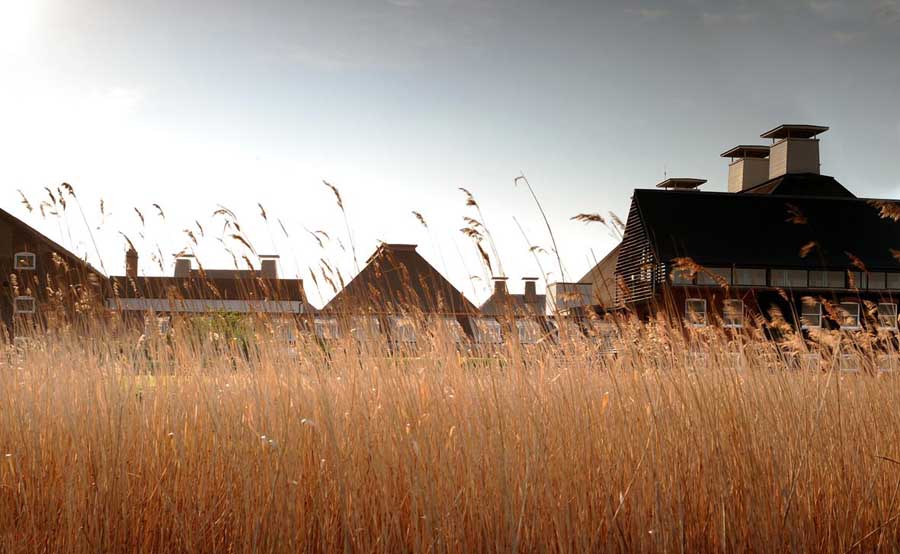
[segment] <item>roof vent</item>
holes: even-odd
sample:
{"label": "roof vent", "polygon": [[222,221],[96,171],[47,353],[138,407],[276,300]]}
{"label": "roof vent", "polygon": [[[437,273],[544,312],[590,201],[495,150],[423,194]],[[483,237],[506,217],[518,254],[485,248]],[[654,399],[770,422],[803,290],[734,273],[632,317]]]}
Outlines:
{"label": "roof vent", "polygon": [[278,263],[279,255],[258,255],[261,261],[260,270],[260,274],[263,278],[272,279],[278,279]]}
{"label": "roof vent", "polygon": [[785,124],[777,127],[761,135],[762,138],[772,139],[774,144],[770,147],[769,168],[769,180],[788,174],[807,173],[820,174],[819,144],[818,135],[827,131],[829,127],[810,125]]}
{"label": "roof vent", "polygon": [[656,185],[657,188],[661,188],[669,190],[695,190],[699,187],[707,182],[705,179],[687,178],[669,178]]}
{"label": "roof vent", "polygon": [[192,269],[192,263],[193,255],[185,254],[177,257],[175,261],[174,277],[181,278],[188,278]]}
{"label": "roof vent", "polygon": [[744,191],[769,180],[769,161],[770,147],[762,145],[739,145],[721,154],[721,157],[732,158],[729,167],[728,188],[729,192],[735,193]]}

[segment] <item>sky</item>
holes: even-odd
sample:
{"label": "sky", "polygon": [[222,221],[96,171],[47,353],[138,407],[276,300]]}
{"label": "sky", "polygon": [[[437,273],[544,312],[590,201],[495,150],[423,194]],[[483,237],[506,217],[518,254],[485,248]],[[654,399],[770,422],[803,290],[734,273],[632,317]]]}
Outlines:
{"label": "sky", "polygon": [[[0,0],[0,205],[111,275],[123,273],[126,236],[140,252],[143,274],[171,274],[175,252],[192,251],[206,268],[259,263],[255,254],[280,254],[281,275],[303,277],[311,303],[320,306],[334,293],[322,271],[336,284],[353,276],[380,241],[419,244],[419,251],[468,296],[479,302],[490,294],[490,276],[473,241],[460,231],[469,216],[485,225],[491,237],[482,243],[496,274],[502,268],[516,293],[522,276],[576,281],[617,243],[613,232],[602,225],[571,220],[578,213],[618,214],[624,221],[633,189],[652,187],[666,176],[706,178],[705,190],[726,190],[727,162],[718,155],[733,145],[763,142],[759,134],[784,122],[831,126],[821,138],[822,169],[861,197],[900,198],[900,0],[815,0],[604,2],[481,0],[255,1],[214,0]],[[41,204],[65,181],[75,188],[64,210]],[[518,175],[526,175],[548,219],[563,264],[560,270],[541,211]],[[341,212],[324,180],[338,187],[345,212]],[[234,212],[240,231],[219,211],[222,206]],[[462,187],[472,193],[481,210],[468,206]]]}

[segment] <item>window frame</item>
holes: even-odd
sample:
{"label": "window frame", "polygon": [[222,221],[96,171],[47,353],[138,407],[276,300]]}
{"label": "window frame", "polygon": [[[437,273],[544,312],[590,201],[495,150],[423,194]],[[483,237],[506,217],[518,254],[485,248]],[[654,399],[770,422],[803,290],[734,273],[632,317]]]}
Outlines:
{"label": "window frame", "polygon": [[[723,310],[722,314],[723,326],[724,328],[739,329],[744,327],[744,320],[745,304],[742,299],[725,299],[723,302]],[[727,315],[727,304],[739,303],[740,309],[738,313],[738,319],[737,323],[729,323]]]}
{"label": "window frame", "polygon": [[[483,316],[473,318],[473,333],[476,344],[484,345],[489,344],[494,345],[503,343],[503,333],[502,326],[496,318]],[[489,334],[485,333],[483,328],[478,324],[483,324],[490,327],[491,332]]]}
{"label": "window frame", "polygon": [[[515,320],[518,339],[521,344],[528,345],[536,344],[540,341],[543,331],[539,323],[532,319],[524,318],[520,318]],[[528,325],[531,324],[531,330],[535,332],[533,337],[523,337],[523,333],[527,335],[528,333]]]}
{"label": "window frame", "polygon": [[[17,271],[36,271],[36,263],[37,261],[35,253],[26,251],[21,251],[14,254],[13,262],[14,270]],[[31,266],[20,266],[19,263],[20,257],[26,259],[31,259]]]}
{"label": "window frame", "polygon": [[[763,268],[739,267],[735,267],[732,272],[733,276],[732,282],[733,286],[742,287],[766,287],[769,282],[767,269]],[[761,278],[761,282],[739,282],[738,276],[741,271],[751,272],[761,272]],[[755,273],[749,273],[748,275],[753,276]],[[748,281],[754,281],[752,277]],[[757,278],[760,275],[756,274]]]}
{"label": "window frame", "polygon": [[729,287],[733,282],[733,267],[719,267],[711,267],[705,268],[697,274],[696,279],[697,285],[708,286],[724,286],[717,280],[712,276],[717,276],[723,279]]}
{"label": "window frame", "polygon": [[[314,317],[313,326],[314,324],[314,333],[317,338],[324,341],[337,340],[341,338],[341,333],[340,324],[337,317]],[[332,331],[331,333],[326,333],[325,330]]]}
{"label": "window frame", "polygon": [[389,330],[391,342],[397,344],[416,344],[418,341],[418,332],[416,328],[415,321],[411,316],[393,315],[388,317]]}
{"label": "window frame", "polygon": [[[861,313],[861,304],[858,302],[846,301],[848,302],[840,302],[838,307],[842,312],[847,311],[848,317],[855,317],[856,325],[845,325],[842,320],[838,322],[840,326],[841,330],[858,330],[862,328]],[[843,306],[851,306],[851,305],[856,307],[856,315],[852,316],[849,311],[845,310]]]}
{"label": "window frame", "polygon": [[815,301],[814,303],[818,308],[816,316],[818,319],[818,324],[812,325],[805,321],[807,315],[814,315],[805,311],[809,306],[807,302],[802,302],[800,316],[801,329],[806,330],[814,328],[823,328],[823,303],[820,301]]}
{"label": "window frame", "polygon": [[[700,328],[707,327],[709,322],[708,311],[708,303],[706,299],[700,298],[685,298],[685,320],[688,326],[695,328]],[[702,324],[692,319],[689,307],[692,302],[702,302],[703,312],[702,310],[703,319]]]}
{"label": "window frame", "polygon": [[[809,288],[809,271],[802,269],[791,269],[775,268],[769,270],[769,278],[770,286],[774,287],[792,289],[800,289]],[[798,285],[796,284],[792,284],[789,275],[794,274],[795,276],[801,273],[804,275],[803,283]],[[774,277],[779,272],[784,274],[784,284],[776,284]]]}
{"label": "window frame", "polygon": [[[878,328],[884,330],[898,330],[898,311],[897,304],[883,302],[877,304],[876,312],[878,323]],[[891,324],[885,326],[883,318],[884,316],[881,312],[882,307],[890,307],[892,311],[891,320]]]}
{"label": "window frame", "polygon": [[696,275],[687,270],[676,268],[671,271],[671,281],[673,285],[682,286],[691,286],[695,284],[696,280]]}
{"label": "window frame", "polygon": [[[14,297],[13,302],[13,315],[32,315],[36,312],[36,308],[37,304],[35,298],[32,296],[22,295]],[[31,308],[24,310],[20,309],[19,303],[22,301],[31,301]]]}
{"label": "window frame", "polygon": [[352,316],[350,321],[351,325],[349,332],[352,338],[357,342],[362,343],[368,340],[374,340],[382,335],[381,322],[377,316],[367,315],[369,316]]}

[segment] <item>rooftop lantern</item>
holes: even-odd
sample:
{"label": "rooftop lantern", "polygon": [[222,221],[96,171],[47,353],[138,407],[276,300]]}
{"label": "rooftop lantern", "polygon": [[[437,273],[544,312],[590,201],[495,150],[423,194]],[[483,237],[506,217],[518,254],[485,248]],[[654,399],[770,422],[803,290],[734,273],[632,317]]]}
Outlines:
{"label": "rooftop lantern", "polygon": [[796,174],[803,173],[820,174],[819,142],[818,135],[828,131],[828,127],[822,126],[799,124],[784,124],[762,134],[761,138],[772,139],[774,144],[770,147],[769,166],[769,180],[788,174]]}
{"label": "rooftop lantern", "polygon": [[668,190],[680,190],[684,191],[691,190],[695,190],[708,181],[704,179],[690,178],[669,178],[656,185],[656,187]]}
{"label": "rooftop lantern", "polygon": [[728,190],[733,193],[742,192],[762,183],[769,179],[769,163],[770,147],[763,145],[739,145],[721,154],[721,157],[730,158],[728,184]]}

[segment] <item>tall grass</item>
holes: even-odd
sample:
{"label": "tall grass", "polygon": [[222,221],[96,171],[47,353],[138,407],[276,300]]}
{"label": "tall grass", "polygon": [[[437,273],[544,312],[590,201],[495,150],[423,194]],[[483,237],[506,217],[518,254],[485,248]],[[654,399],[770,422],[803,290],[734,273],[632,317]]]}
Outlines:
{"label": "tall grass", "polygon": [[[809,351],[786,351],[750,328],[737,336],[712,328],[687,333],[664,322],[618,321],[617,355],[604,354],[592,338],[564,331],[559,342],[527,346],[511,341],[490,353],[462,352],[438,331],[401,356],[376,337],[363,345],[348,339],[323,345],[303,333],[289,349],[275,321],[250,322],[243,342],[212,327],[176,321],[171,335],[139,335],[116,323],[97,327],[87,336],[56,329],[4,347],[0,365],[0,552],[359,552],[848,551],[891,550],[900,542],[900,380],[877,370],[876,337],[851,342],[837,332],[812,344],[821,367],[808,369]],[[860,373],[838,371],[848,347],[855,348]]]}

